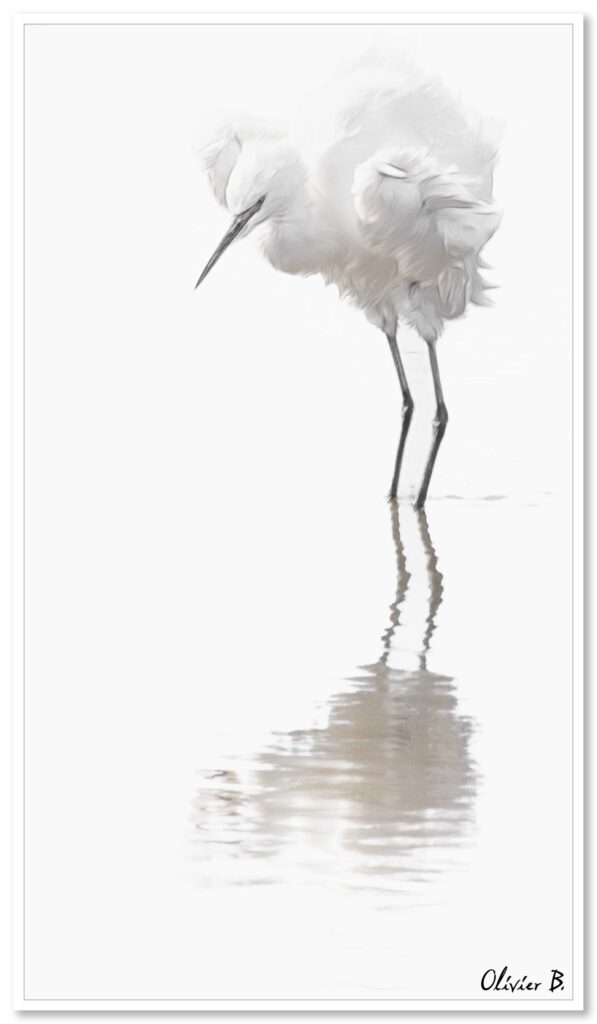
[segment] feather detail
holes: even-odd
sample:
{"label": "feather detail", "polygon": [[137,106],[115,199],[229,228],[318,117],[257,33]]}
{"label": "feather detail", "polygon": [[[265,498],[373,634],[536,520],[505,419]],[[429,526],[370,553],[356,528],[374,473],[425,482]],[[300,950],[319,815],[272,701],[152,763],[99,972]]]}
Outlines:
{"label": "feather detail", "polygon": [[370,55],[345,65],[308,101],[290,135],[253,117],[231,116],[211,135],[202,150],[202,160],[217,200],[236,214],[263,198],[259,211],[247,225],[245,233],[262,223],[261,248],[276,269],[304,275],[318,273],[361,308],[372,322],[384,328],[401,317],[430,342],[440,336],[445,320],[462,316],[469,303],[488,305],[487,286],[479,271],[486,266],[480,254],[500,223],[501,214],[492,197],[492,179],[497,150],[497,131],[464,108],[437,78],[428,76],[404,60]]}

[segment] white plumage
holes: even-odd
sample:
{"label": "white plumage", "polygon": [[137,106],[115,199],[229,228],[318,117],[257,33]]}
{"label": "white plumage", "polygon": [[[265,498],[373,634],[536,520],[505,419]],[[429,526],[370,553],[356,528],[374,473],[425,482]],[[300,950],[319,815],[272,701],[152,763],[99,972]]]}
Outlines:
{"label": "white plumage", "polygon": [[[428,462],[429,478],[447,420],[434,348],[446,320],[462,316],[469,302],[485,304],[481,251],[499,224],[500,214],[492,198],[492,178],[497,149],[496,134],[463,108],[438,80],[427,76],[403,60],[384,58],[374,51],[357,62],[343,65],[328,82],[306,100],[289,132],[250,116],[231,116],[216,130],[202,155],[216,199],[234,215],[233,225],[205,268],[201,281],[231,241],[258,228],[264,255],[277,270],[304,275],[319,274],[365,311],[366,317],[388,335],[404,398],[405,416],[391,494],[395,498],[401,458],[412,413],[412,401],[396,343],[396,331],[400,319],[413,326],[429,346],[438,403],[436,434],[441,434]],[[426,487],[419,492],[418,506],[425,501]]]}

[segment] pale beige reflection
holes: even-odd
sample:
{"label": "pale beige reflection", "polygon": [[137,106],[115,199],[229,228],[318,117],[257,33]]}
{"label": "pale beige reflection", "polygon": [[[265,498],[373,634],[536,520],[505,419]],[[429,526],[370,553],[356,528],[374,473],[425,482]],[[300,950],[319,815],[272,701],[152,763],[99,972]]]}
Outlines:
{"label": "pale beige reflection", "polygon": [[[446,586],[424,512],[405,511],[417,518],[416,542],[422,546],[425,564],[417,574],[409,569],[399,518],[406,513],[391,503],[391,522],[396,560],[396,589],[377,662],[360,668],[344,690],[330,700],[326,725],[276,735],[250,760],[225,753],[212,770],[202,772],[194,804],[195,852],[206,884],[329,881],[354,889],[376,889],[383,898],[390,892],[421,899],[421,883],[431,881],[438,873],[466,865],[461,855],[473,836],[476,774],[469,748],[474,723],[459,711],[453,678],[428,670],[427,662]],[[425,608],[414,659],[397,645],[408,603],[424,590]]]}

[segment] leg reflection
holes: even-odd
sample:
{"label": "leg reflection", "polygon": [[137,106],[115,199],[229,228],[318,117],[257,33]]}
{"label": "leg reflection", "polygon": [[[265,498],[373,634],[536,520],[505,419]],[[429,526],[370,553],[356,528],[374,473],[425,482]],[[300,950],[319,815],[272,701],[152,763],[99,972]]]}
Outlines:
{"label": "leg reflection", "polygon": [[436,617],[443,598],[443,574],[439,572],[437,556],[431,540],[426,513],[423,508],[416,511],[416,513],[420,535],[425,553],[429,585],[429,601],[425,632],[419,657],[419,663],[422,671],[426,671],[427,656],[431,643],[431,639],[436,628]]}
{"label": "leg reflection", "polygon": [[[199,789],[194,809],[202,859],[209,852],[213,871],[220,872],[222,849],[232,849],[241,881],[310,878],[334,865],[334,881],[402,893],[446,868],[454,859],[454,850],[467,842],[472,826],[475,773],[469,750],[472,721],[459,712],[453,679],[427,669],[427,662],[444,596],[444,582],[424,511],[408,510],[410,544],[419,540],[418,560],[426,562],[423,572],[408,568],[399,507],[394,501],[390,507],[397,582],[378,660],[364,667],[330,703],[327,725],[275,736],[248,766],[235,766],[233,756],[227,762],[225,785],[213,779]],[[398,645],[411,599],[416,609],[424,595],[425,619],[410,652],[410,661]]]}

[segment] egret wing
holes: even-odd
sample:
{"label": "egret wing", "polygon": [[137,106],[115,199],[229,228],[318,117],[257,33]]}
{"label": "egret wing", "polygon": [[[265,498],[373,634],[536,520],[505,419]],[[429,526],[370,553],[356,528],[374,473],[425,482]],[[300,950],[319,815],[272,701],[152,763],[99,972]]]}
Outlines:
{"label": "egret wing", "polygon": [[351,194],[355,169],[379,150],[414,149],[429,153],[443,169],[453,165],[470,180],[470,191],[480,199],[491,200],[492,173],[497,147],[497,133],[482,126],[478,118],[466,111],[438,79],[425,75],[405,60],[382,56],[375,50],[358,61],[342,65],[325,86],[308,97],[295,124],[294,137],[309,165],[313,186],[348,229],[356,230],[355,213]]}

